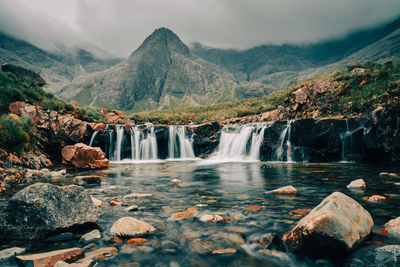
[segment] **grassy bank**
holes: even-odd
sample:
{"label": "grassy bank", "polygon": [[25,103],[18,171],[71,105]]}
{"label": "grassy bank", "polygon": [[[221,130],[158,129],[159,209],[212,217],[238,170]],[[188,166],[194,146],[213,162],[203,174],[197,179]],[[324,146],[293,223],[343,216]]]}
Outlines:
{"label": "grassy bank", "polygon": [[[213,121],[221,121],[225,119],[260,114],[280,107],[285,118],[325,117],[342,115],[347,116],[362,113],[371,110],[379,105],[397,107],[399,103],[400,83],[400,62],[388,62],[383,64],[377,63],[367,63],[348,67],[343,71],[297,83],[286,89],[263,97],[239,100],[204,106],[148,111],[130,114],[129,117],[139,123],[149,122],[165,124],[176,124],[201,123]],[[332,84],[332,88],[326,92],[318,94],[315,98],[309,99],[307,103],[295,108],[294,96],[293,92],[301,88],[311,87],[323,79],[328,79]]]}

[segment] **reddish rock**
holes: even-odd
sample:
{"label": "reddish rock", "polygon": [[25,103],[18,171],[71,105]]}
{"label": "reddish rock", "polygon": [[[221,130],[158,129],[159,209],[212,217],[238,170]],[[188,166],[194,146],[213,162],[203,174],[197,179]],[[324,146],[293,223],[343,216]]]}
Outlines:
{"label": "reddish rock", "polygon": [[224,249],[221,249],[212,251],[212,254],[232,254],[236,253],[237,250],[233,248],[228,248]]}
{"label": "reddish rock", "polygon": [[47,252],[43,253],[24,255],[18,256],[16,257],[17,261],[26,266],[43,267],[52,267],[59,261],[74,261],[83,257],[83,252],[82,248],[67,248],[69,249],[64,249]]}
{"label": "reddish rock", "polygon": [[95,131],[103,130],[106,126],[106,124],[104,123],[98,123],[94,124],[91,124],[92,129]]}
{"label": "reddish rock", "polygon": [[111,124],[126,124],[126,118],[122,112],[117,110],[111,110],[103,109],[101,110],[104,115],[104,117],[106,121],[106,123]]}
{"label": "reddish rock", "polygon": [[303,254],[320,257],[329,256],[341,257],[356,247],[368,237],[374,224],[371,216],[361,205],[351,198],[339,192],[335,192],[326,198],[306,216],[298,222],[298,224],[288,233],[283,238],[290,251]]}
{"label": "reddish rock", "polygon": [[307,95],[305,91],[301,88],[292,93],[295,95],[295,102],[299,104],[303,104],[306,103],[308,95],[307,97]]}
{"label": "reddish rock", "polygon": [[179,220],[187,218],[190,218],[196,216],[198,212],[197,210],[190,210],[192,211],[186,211],[180,212],[173,214],[170,218],[169,216],[168,220]]}
{"label": "reddish rock", "polygon": [[126,131],[128,132],[132,129],[132,125],[130,124],[126,124],[123,126]]}
{"label": "reddish rock", "polygon": [[96,169],[107,168],[109,165],[108,159],[106,159],[105,154],[100,148],[96,147],[91,147],[82,143],[77,144],[72,146],[67,146],[62,149],[62,153],[63,163],[68,167],[82,169]]}
{"label": "reddish rock", "polygon": [[259,210],[263,207],[256,205],[249,205],[251,206],[247,206],[243,207],[243,210],[254,212],[260,211]]}
{"label": "reddish rock", "polygon": [[293,213],[303,215],[309,214],[310,212],[310,210],[304,209],[296,209],[291,212]]}
{"label": "reddish rock", "polygon": [[378,202],[386,200],[386,197],[379,195],[374,195],[370,197],[367,199],[369,202]]}
{"label": "reddish rock", "polygon": [[130,238],[127,242],[127,244],[129,244],[133,246],[136,245],[140,245],[147,241],[147,239],[141,238]]}

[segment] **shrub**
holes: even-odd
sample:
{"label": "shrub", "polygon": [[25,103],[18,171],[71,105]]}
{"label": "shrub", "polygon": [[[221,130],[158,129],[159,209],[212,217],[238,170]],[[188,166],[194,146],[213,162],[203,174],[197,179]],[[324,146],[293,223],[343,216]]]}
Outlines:
{"label": "shrub", "polygon": [[32,126],[32,122],[30,116],[23,116],[18,120],[10,116],[6,115],[2,115],[0,118],[0,137],[1,135],[0,143],[0,147],[8,151],[17,152],[21,150],[24,144],[30,141],[30,131]]}

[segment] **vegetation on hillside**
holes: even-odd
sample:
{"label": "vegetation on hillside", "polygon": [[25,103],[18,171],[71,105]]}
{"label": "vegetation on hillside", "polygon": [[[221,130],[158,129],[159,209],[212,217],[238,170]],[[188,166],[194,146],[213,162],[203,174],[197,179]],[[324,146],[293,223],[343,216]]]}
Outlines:
{"label": "vegetation on hillside", "polygon": [[[232,101],[213,105],[139,112],[131,114],[130,118],[139,123],[149,122],[165,124],[176,124],[201,123],[213,121],[221,121],[225,119],[259,114],[279,108],[283,117],[287,119],[315,117],[339,116],[337,115],[349,116],[369,111],[379,105],[394,107],[399,107],[400,85],[400,62],[390,62],[384,63],[367,63],[351,66],[344,70],[327,76],[315,78],[295,84],[284,90],[263,97]],[[332,89],[322,93],[318,93],[316,97],[310,99],[306,104],[295,107],[293,92],[303,88],[315,85],[319,80],[328,78],[332,83]]]}
{"label": "vegetation on hillside", "polygon": [[77,108],[63,100],[57,98],[52,94],[46,92],[35,83],[27,79],[19,77],[9,72],[0,72],[0,134],[1,138],[0,143],[0,148],[6,149],[8,151],[20,151],[24,144],[28,142],[32,142],[30,132],[33,125],[30,116],[21,116],[20,118],[7,115],[9,112],[9,106],[12,102],[19,101],[23,101],[31,104],[38,105],[48,110],[53,110],[63,114],[70,113],[75,115],[75,117],[85,120],[90,121],[100,120],[102,117],[99,111],[93,109]]}

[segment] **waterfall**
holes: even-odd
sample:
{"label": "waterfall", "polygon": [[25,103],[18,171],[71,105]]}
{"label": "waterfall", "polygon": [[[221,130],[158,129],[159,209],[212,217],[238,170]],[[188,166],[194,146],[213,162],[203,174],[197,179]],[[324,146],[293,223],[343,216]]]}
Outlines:
{"label": "waterfall", "polygon": [[122,160],[121,159],[121,151],[124,134],[124,127],[121,125],[117,125],[116,128],[117,139],[116,142],[116,148],[114,158],[115,159],[118,161]]}
{"label": "waterfall", "polygon": [[[239,128],[239,131],[233,132],[229,132],[229,130],[226,126],[221,133],[220,142],[217,150],[211,158],[215,160],[225,160],[229,161],[232,160],[236,161],[249,160],[259,160],[260,147],[264,138],[264,132],[266,126],[254,126],[246,125]],[[250,144],[250,149],[247,148]]]}
{"label": "waterfall", "polygon": [[91,139],[89,145],[90,146],[92,146],[99,131],[95,131],[91,137]]}
{"label": "waterfall", "polygon": [[342,161],[347,161],[347,157],[346,157],[348,150],[348,148],[349,144],[351,148],[352,142],[352,133],[349,129],[349,126],[348,119],[345,120],[346,124],[346,131],[340,135],[342,141],[341,160]]}
{"label": "waterfall", "polygon": [[168,151],[169,159],[174,159],[178,158],[185,159],[194,159],[195,155],[193,149],[192,141],[192,137],[191,135],[189,139],[187,136],[187,131],[185,126],[169,126],[168,128],[169,132],[168,147]]}
{"label": "waterfall", "polygon": [[279,140],[279,146],[276,152],[276,160],[279,161],[284,161],[285,151],[285,147],[286,149],[286,161],[289,162],[293,162],[293,154],[291,140],[291,126],[293,121],[292,120],[288,120],[286,126],[281,133]]}

